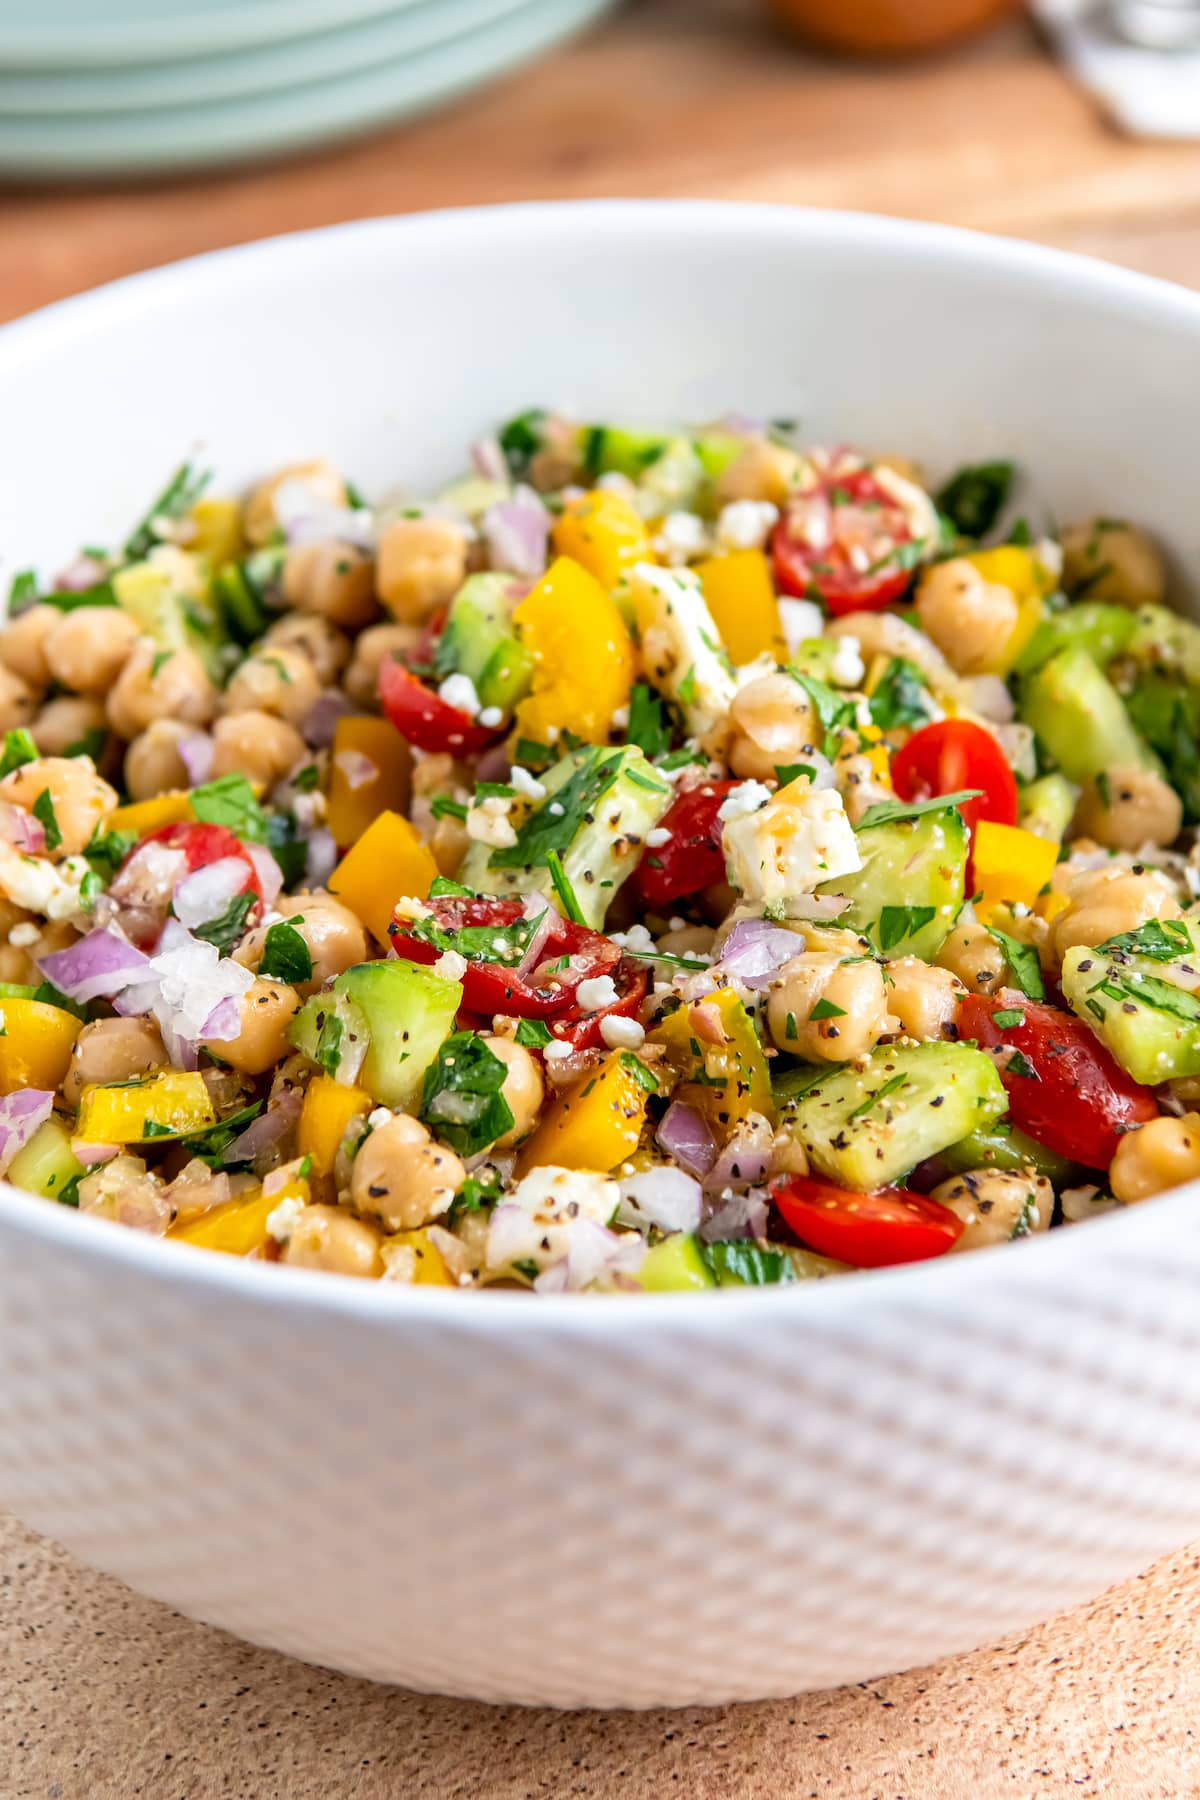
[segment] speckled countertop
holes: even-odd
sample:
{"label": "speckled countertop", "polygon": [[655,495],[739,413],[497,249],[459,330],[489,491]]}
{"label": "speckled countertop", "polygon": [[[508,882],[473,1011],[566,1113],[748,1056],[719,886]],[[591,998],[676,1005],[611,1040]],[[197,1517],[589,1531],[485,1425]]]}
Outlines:
{"label": "speckled countertop", "polygon": [[982,1800],[994,1796],[1082,1796],[1102,1800],[1179,1800],[1200,1791],[1200,1546],[1162,1561],[1144,1576],[1056,1622],[972,1655],[865,1685],[780,1703],[630,1716],[499,1709],[401,1693],[301,1665],[194,1624],[75,1564],[67,1554],[0,1514],[0,1800],[486,1800],[664,1800],[787,1800],[832,1795],[854,1800]]}

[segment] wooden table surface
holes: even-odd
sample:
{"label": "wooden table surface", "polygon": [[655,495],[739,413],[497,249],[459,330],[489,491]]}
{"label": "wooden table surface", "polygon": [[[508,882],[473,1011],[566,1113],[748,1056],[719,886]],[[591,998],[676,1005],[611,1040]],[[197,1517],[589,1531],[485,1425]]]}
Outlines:
{"label": "wooden table surface", "polygon": [[[865,1800],[958,1800],[995,1795],[1178,1796],[1200,1792],[1200,1559],[1187,1551],[1096,1603],[1011,1642],[926,1670],[788,1704],[622,1718],[523,1713],[401,1695],[290,1663],[175,1618],[0,1518],[0,1795],[3,1800],[276,1800],[509,1800],[576,1795],[602,1800],[731,1800],[829,1795]],[[1130,143],[1112,133],[1049,60],[1030,28],[1015,25],[966,50],[901,69],[842,65],[791,50],[740,0],[645,0],[547,62],[421,124],[293,163],[165,186],[0,192],[0,318],[130,271],[230,242],[357,216],[480,201],[614,193],[712,195],[876,209],[1039,238],[1200,285],[1200,150]]]}

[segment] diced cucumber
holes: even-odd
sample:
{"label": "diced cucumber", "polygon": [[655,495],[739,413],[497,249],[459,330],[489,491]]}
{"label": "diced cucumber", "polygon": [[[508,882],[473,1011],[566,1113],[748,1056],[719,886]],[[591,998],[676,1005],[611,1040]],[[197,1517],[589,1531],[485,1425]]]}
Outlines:
{"label": "diced cucumber", "polygon": [[939,1160],[949,1174],[964,1173],[984,1167],[1006,1172],[1016,1172],[1031,1166],[1058,1187],[1068,1182],[1077,1174],[1079,1166],[1042,1145],[1017,1129],[1007,1120],[1001,1119],[986,1128],[978,1130],[941,1152]]}
{"label": "diced cucumber", "polygon": [[675,790],[636,747],[587,746],[570,753],[541,777],[546,793],[519,827],[516,845],[495,851],[473,841],[460,871],[461,882],[478,892],[497,894],[540,891],[551,897],[555,890],[546,861],[547,852],[557,851],[587,924],[598,930],[617,890],[638,865],[646,836],[670,806]]}
{"label": "diced cucumber", "polygon": [[795,1103],[793,1128],[816,1172],[845,1187],[869,1192],[895,1183],[913,1167],[1005,1114],[1008,1100],[994,1062],[983,1052],[962,1044],[931,1042],[876,1049],[861,1069],[849,1065],[827,1076]]}
{"label": "diced cucumber", "polygon": [[50,1118],[41,1125],[28,1142],[14,1157],[5,1177],[16,1188],[50,1199],[62,1200],[65,1194],[67,1204],[78,1204],[73,1185],[87,1172],[72,1151],[70,1133],[58,1119]]}
{"label": "diced cucumber", "polygon": [[839,916],[838,925],[866,935],[889,959],[915,955],[929,961],[941,947],[962,907],[968,839],[961,813],[953,806],[911,819],[865,826],[855,834],[863,865],[859,871],[822,884],[818,893],[848,895],[851,905]]}
{"label": "diced cucumber", "polygon": [[435,655],[435,671],[440,677],[456,671],[469,676],[484,707],[497,706],[506,712],[529,690],[535,657],[517,638],[512,627],[512,577],[497,573],[481,573],[469,577],[454,599]]}
{"label": "diced cucumber", "polygon": [[1190,620],[1164,606],[1148,605],[1138,609],[1134,616],[1134,628],[1127,645],[1127,653],[1136,662],[1169,673],[1177,673],[1194,686],[1200,686],[1200,627]]}
{"label": "diced cucumber", "polygon": [[[1064,995],[1077,1016],[1089,1025],[1132,1079],[1147,1085],[1200,1073],[1200,918],[1190,917],[1177,921],[1157,921],[1097,947],[1078,946],[1069,950],[1064,960],[1061,983]],[[1147,957],[1132,945],[1146,944],[1156,953]]]}
{"label": "diced cucumber", "polygon": [[465,516],[476,523],[492,506],[509,498],[511,490],[506,483],[497,482],[476,474],[470,474],[444,489],[438,497],[439,503]]}
{"label": "diced cucumber", "polygon": [[1085,650],[1102,669],[1126,649],[1135,632],[1135,616],[1126,608],[1111,603],[1083,601],[1044,616],[1016,661],[1016,672],[1023,674],[1032,673],[1064,649],[1075,647]]}
{"label": "diced cucumber", "polygon": [[1200,821],[1200,689],[1189,686],[1182,680],[1158,674],[1146,674],[1125,699],[1129,716],[1150,747],[1162,757],[1168,778],[1182,800],[1186,823]]}
{"label": "diced cucumber", "polygon": [[[617,425],[589,425],[581,428],[580,445],[585,473],[591,478],[607,472],[619,473],[636,481],[654,463],[668,454],[679,441],[671,432],[634,429]],[[715,480],[742,452],[746,441],[743,436],[715,427],[694,435],[687,441],[708,480]]]}
{"label": "diced cucumber", "polygon": [[180,593],[169,569],[142,561],[115,572],[111,581],[121,609],[134,618],[141,630],[165,650],[188,649],[198,654],[213,680],[223,681],[227,666],[221,653],[225,637],[215,604],[208,595]]}
{"label": "diced cucumber", "polygon": [[38,988],[33,986],[10,983],[0,983],[0,999],[34,999],[38,992]]}
{"label": "diced cucumber", "polygon": [[699,1241],[693,1233],[676,1233],[647,1250],[637,1276],[641,1286],[648,1292],[680,1291],[715,1287],[716,1282],[702,1255]]}
{"label": "diced cucumber", "polygon": [[[444,979],[427,966],[399,959],[356,965],[337,977],[330,990],[311,997],[295,1016],[289,1029],[290,1042],[343,1084],[362,1086],[376,1101],[393,1108],[412,1109],[420,1099],[425,1074],[452,1030],[462,997],[461,983]],[[369,1041],[360,1067],[358,1054],[363,1036]]]}
{"label": "diced cucumber", "polygon": [[1023,684],[1020,714],[1067,777],[1081,785],[1114,764],[1123,763],[1158,768],[1157,760],[1138,734],[1119,695],[1087,651],[1077,647],[1061,651]]}
{"label": "diced cucumber", "polygon": [[833,666],[840,649],[840,639],[803,639],[788,658],[788,666],[807,676],[821,681],[834,688]]}
{"label": "diced cucumber", "polygon": [[1050,774],[1021,787],[1018,797],[1020,826],[1038,836],[1061,843],[1065,837],[1074,814],[1079,792],[1078,787],[1060,774]]}

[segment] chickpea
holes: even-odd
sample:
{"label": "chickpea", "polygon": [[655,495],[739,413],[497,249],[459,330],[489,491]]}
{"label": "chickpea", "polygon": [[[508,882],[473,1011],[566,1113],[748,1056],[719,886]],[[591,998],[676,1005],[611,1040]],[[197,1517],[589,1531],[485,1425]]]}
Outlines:
{"label": "chickpea", "polygon": [[722,504],[745,499],[763,501],[782,507],[803,473],[803,459],[794,451],[763,438],[750,438],[743,449],[716,481],[716,498]]}
{"label": "chickpea", "polygon": [[954,975],[971,991],[987,994],[1001,987],[1007,968],[1006,960],[1000,946],[983,925],[960,919],[944,942],[935,959],[938,966]]}
{"label": "chickpea", "polygon": [[939,1039],[947,1035],[944,1027],[953,1023],[966,990],[962,982],[950,970],[929,965],[917,957],[907,956],[888,963],[885,971],[890,984],[887,989],[887,1001],[890,1011],[896,1014],[903,1035],[921,1042]]}
{"label": "chickpea", "polygon": [[378,594],[387,610],[401,623],[423,624],[436,607],[448,602],[464,582],[467,564],[467,540],[462,530],[452,521],[431,517],[397,519],[383,533],[378,544],[376,581]]}
{"label": "chickpea", "polygon": [[29,726],[37,708],[35,693],[26,682],[0,663],[0,732]]}
{"label": "chickpea", "polygon": [[1182,803],[1172,787],[1154,771],[1135,765],[1119,764],[1085,786],[1079,798],[1072,827],[1073,834],[1087,836],[1112,849],[1135,851],[1147,844],[1167,846],[1176,841],[1182,826]]}
{"label": "chickpea", "polygon": [[416,653],[424,631],[418,626],[388,623],[368,628],[355,641],[352,658],[343,680],[344,691],[355,704],[364,707],[377,707],[380,669],[384,661],[393,658],[407,663]]}
{"label": "chickpea", "polygon": [[1166,577],[1162,556],[1154,542],[1141,529],[1121,521],[1098,518],[1067,526],[1062,532],[1063,586],[1069,594],[1081,589],[1089,600],[1112,602],[1134,609],[1144,605],[1161,603],[1165,595]]}
{"label": "chickpea", "polygon": [[300,651],[284,648],[259,651],[244,659],[231,676],[220,703],[222,712],[233,714],[256,710],[284,719],[290,724],[300,726],[320,694],[321,684],[311,661]]}
{"label": "chickpea", "polygon": [[[768,1025],[775,1044],[781,1049],[811,1061],[844,1063],[870,1051],[895,1022],[889,1016],[882,967],[872,959],[847,964],[835,954],[807,951],[785,963],[770,986],[767,1013]],[[813,1021],[811,1015],[818,1002],[839,1011]]]}
{"label": "chickpea", "polygon": [[455,1153],[434,1141],[425,1127],[415,1119],[401,1113],[371,1132],[354,1159],[351,1183],[351,1201],[358,1212],[377,1219],[388,1232],[417,1228],[446,1211],[467,1173]]}
{"label": "chickpea", "polygon": [[870,754],[863,752],[841,753],[836,759],[834,767],[837,786],[842,796],[846,813],[852,824],[856,826],[873,805],[895,798],[893,790],[879,779]]}
{"label": "chickpea", "polygon": [[299,732],[284,720],[257,709],[224,715],[216,721],[212,731],[214,746],[213,777],[240,772],[270,789],[308,756],[307,747]]}
{"label": "chickpea", "polygon": [[452,816],[448,815],[434,822],[429,838],[429,845],[441,874],[451,880],[456,877],[468,850],[471,840],[464,822]]}
{"label": "chickpea", "polygon": [[175,789],[188,788],[191,784],[187,769],[178,747],[180,740],[194,733],[196,728],[174,719],[159,719],[128,744],[124,761],[125,786],[133,800],[144,800]]}
{"label": "chickpea", "polygon": [[863,660],[868,664],[878,656],[899,657],[911,662],[922,672],[931,691],[937,694],[953,693],[958,687],[957,677],[943,653],[925,633],[890,611],[852,613],[830,621],[826,633],[831,637],[851,636],[857,641]]}
{"label": "chickpea", "polygon": [[326,1271],[359,1278],[376,1279],[382,1275],[384,1266],[380,1251],[384,1240],[381,1233],[373,1226],[352,1216],[341,1207],[317,1204],[304,1206],[281,1250],[280,1261],[290,1266]]}
{"label": "chickpea", "polygon": [[259,647],[260,654],[273,649],[294,650],[306,656],[313,666],[322,685],[327,686],[335,684],[351,654],[350,639],[325,617],[313,613],[292,612],[275,621],[267,631]]}
{"label": "chickpea", "polygon": [[346,505],[347,497],[344,480],[326,460],[319,459],[308,462],[288,465],[254,490],[242,508],[242,525],[245,536],[253,546],[265,546],[279,526],[275,503],[278,490],[286,484],[299,483],[309,490],[315,501],[325,506],[340,507]]}
{"label": "chickpea", "polygon": [[1126,1204],[1133,1204],[1200,1176],[1200,1113],[1190,1112],[1181,1117],[1161,1116],[1131,1131],[1121,1138],[1109,1172],[1109,1184],[1116,1199]]}
{"label": "chickpea", "polygon": [[51,679],[45,656],[45,640],[65,616],[57,607],[43,603],[32,606],[6,625],[0,633],[0,663],[39,693],[45,690]]}
{"label": "chickpea", "polygon": [[773,778],[776,766],[800,760],[805,749],[811,750],[820,733],[814,709],[806,692],[789,675],[774,672],[752,680],[738,690],[730,707],[729,718],[734,734],[729,760],[735,774],[760,779]]}
{"label": "chickpea", "polygon": [[978,1249],[1049,1228],[1056,1197],[1049,1181],[1033,1171],[1003,1172],[984,1168],[951,1178],[933,1189],[932,1197],[955,1213],[966,1227],[952,1248],[955,1253]]}
{"label": "chickpea", "polygon": [[332,625],[354,630],[370,623],[380,613],[375,594],[375,566],[367,551],[334,539],[298,545],[288,551],[283,567],[282,590],[285,601],[303,614],[322,617]]}
{"label": "chickpea", "polygon": [[0,950],[0,980],[23,985],[37,987],[43,978],[39,967],[40,959],[68,948],[78,941],[79,934],[69,921],[43,921],[35,916],[26,914],[23,921],[33,925],[36,935],[21,944],[4,943]]}
{"label": "chickpea", "polygon": [[953,558],[930,566],[920,580],[915,603],[921,626],[960,675],[974,675],[996,667],[1015,631],[1019,614],[1017,599],[1007,587],[987,581],[967,558]]}
{"label": "chickpea", "polygon": [[1068,949],[1077,946],[1095,946],[1122,932],[1134,930],[1151,919],[1178,918],[1181,910],[1170,877],[1156,869],[1129,870],[1119,866],[1090,872],[1075,881],[1070,892],[1070,905],[1053,919],[1048,936],[1048,952],[1061,963]]}
{"label": "chickpea", "polygon": [[136,643],[107,698],[108,719],[116,733],[130,741],[158,719],[171,718],[196,726],[206,726],[214,716],[218,695],[199,657],[189,649],[162,650],[151,640],[143,638]]}
{"label": "chickpea", "polygon": [[100,820],[117,805],[118,797],[114,789],[97,774],[88,758],[41,757],[14,770],[0,782],[0,800],[32,812],[40,797],[46,793],[52,806],[60,841],[52,848],[47,844],[47,854],[56,861],[83,851]]}
{"label": "chickpea", "polygon": [[[349,909],[330,896],[318,894],[301,896],[293,900],[281,895],[274,907],[304,940],[312,960],[312,977],[296,985],[297,991],[307,997],[348,968],[367,959],[367,940],[363,926]],[[269,926],[262,925],[249,933],[233,954],[234,959],[246,967],[257,970],[264,950]]]}
{"label": "chickpea", "polygon": [[299,995],[290,985],[270,978],[256,977],[255,981],[240,997],[240,1032],[236,1039],[215,1041],[206,1046],[235,1070],[248,1075],[260,1075],[284,1058],[288,1052],[287,1028],[300,1003]]}
{"label": "chickpea", "polygon": [[158,1027],[150,1019],[116,1017],[84,1025],[73,1047],[68,1071],[62,1085],[63,1096],[71,1106],[78,1106],[83,1086],[127,1080],[165,1066],[169,1061]]}
{"label": "chickpea", "polygon": [[138,637],[138,626],[132,617],[118,608],[88,606],[64,613],[44,640],[43,653],[51,677],[63,686],[78,693],[105,694],[115,682]]}
{"label": "chickpea", "polygon": [[49,700],[37,715],[30,728],[39,749],[45,756],[59,756],[76,753],[76,748],[92,739],[95,732],[107,737],[108,725],[103,701],[96,695],[68,695]]}
{"label": "chickpea", "polygon": [[537,1122],[544,1095],[544,1082],[539,1064],[527,1049],[510,1038],[487,1035],[483,1041],[506,1066],[507,1070],[501,1092],[513,1115],[514,1125],[495,1142],[495,1149],[511,1149],[527,1136]]}

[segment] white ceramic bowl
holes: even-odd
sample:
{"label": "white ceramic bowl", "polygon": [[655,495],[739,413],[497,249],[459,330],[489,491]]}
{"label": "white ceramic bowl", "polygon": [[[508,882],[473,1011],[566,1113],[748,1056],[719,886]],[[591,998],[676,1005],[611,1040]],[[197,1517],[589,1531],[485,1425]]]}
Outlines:
{"label": "white ceramic bowl", "polygon": [[[1195,1187],[1112,1218],[985,1254],[790,1290],[604,1299],[401,1292],[210,1257],[0,1191],[0,1502],[134,1587],[258,1642],[371,1677],[486,1699],[597,1706],[728,1701],[856,1680],[975,1645],[1087,1597],[1200,1532],[1200,1194]],[[1147,522],[1200,568],[1188,397],[1200,390],[1200,299],[1046,250],[876,219],[699,204],[612,203],[448,214],[359,224],[207,257],[75,300],[0,332],[0,542],[11,559],[51,567],[80,541],[106,541],[198,439],[232,481],[306,454],[328,453],[365,485],[451,475],[478,428],[535,401],[575,406],[586,416],[703,417],[728,409],[801,417],[813,435],[913,453],[939,471],[961,458],[1013,454],[1038,476],[1037,500],[1063,517],[1094,508]]]}

